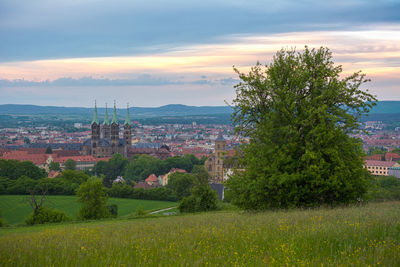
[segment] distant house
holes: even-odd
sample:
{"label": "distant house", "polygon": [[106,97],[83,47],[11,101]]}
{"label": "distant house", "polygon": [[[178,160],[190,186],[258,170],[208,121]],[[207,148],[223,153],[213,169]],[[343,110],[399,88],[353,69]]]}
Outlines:
{"label": "distant house", "polygon": [[125,181],[125,179],[121,176],[117,176],[117,178],[112,182],[115,183],[124,183]]}
{"label": "distant house", "polygon": [[379,176],[388,176],[389,174],[389,168],[394,167],[400,167],[400,164],[397,163],[392,161],[382,161],[370,160],[366,160],[366,167],[371,174]]}
{"label": "distant house", "polygon": [[171,175],[177,172],[182,173],[186,173],[186,170],[181,169],[177,168],[173,168],[166,174],[162,175],[159,177],[159,181],[162,181],[159,183],[163,186],[167,185],[169,180],[170,175]]}
{"label": "distant house", "polygon": [[145,178],[145,182],[149,185],[152,186],[158,186],[159,184],[159,182],[157,176],[155,174],[151,174],[151,176],[150,174],[146,180]]}

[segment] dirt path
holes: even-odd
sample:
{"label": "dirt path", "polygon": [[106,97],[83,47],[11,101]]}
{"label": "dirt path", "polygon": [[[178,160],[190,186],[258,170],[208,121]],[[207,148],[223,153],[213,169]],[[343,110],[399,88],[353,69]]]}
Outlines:
{"label": "dirt path", "polygon": [[167,208],[159,210],[154,211],[149,213],[150,214],[154,214],[165,211],[170,210],[178,207],[169,207],[171,208]]}

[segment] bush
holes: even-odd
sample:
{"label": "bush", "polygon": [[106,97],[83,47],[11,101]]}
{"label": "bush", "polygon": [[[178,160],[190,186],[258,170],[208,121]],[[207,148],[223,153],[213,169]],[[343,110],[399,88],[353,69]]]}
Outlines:
{"label": "bush", "polygon": [[138,206],[136,210],[136,211],[135,215],[138,216],[143,216],[147,214],[147,213],[142,206]]}
{"label": "bush", "polygon": [[61,222],[68,221],[71,219],[62,212],[57,210],[44,207],[39,207],[39,208],[32,212],[30,216],[26,218],[25,222],[29,225],[39,224],[50,223],[56,223]]}
{"label": "bush", "polygon": [[108,210],[111,216],[111,217],[116,218],[118,215],[118,206],[115,204],[111,204],[113,205],[107,205],[106,207]]}
{"label": "bush", "polygon": [[1,212],[0,214],[0,227],[1,227],[7,226],[7,224],[3,218],[1,216]]}
{"label": "bush", "polygon": [[189,197],[185,197],[179,204],[178,208],[180,212],[189,212],[208,211],[217,209],[217,201],[218,197],[215,191],[208,185],[195,186],[192,191],[192,193]]}
{"label": "bush", "polygon": [[379,201],[383,201],[400,200],[400,179],[396,177],[392,176],[383,176],[379,177],[373,178],[374,179],[366,196],[367,201],[368,200]]}

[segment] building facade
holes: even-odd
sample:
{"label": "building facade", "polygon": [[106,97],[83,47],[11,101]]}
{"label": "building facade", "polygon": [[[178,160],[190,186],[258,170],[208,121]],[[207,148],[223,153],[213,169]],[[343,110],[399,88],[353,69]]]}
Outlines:
{"label": "building facade", "polygon": [[123,138],[119,139],[119,123],[117,119],[116,109],[115,102],[111,124],[109,121],[107,107],[104,121],[102,125],[100,125],[97,112],[97,106],[95,105],[93,120],[91,124],[91,138],[85,141],[82,146],[82,155],[90,155],[97,158],[109,157],[115,154],[120,154],[126,157],[131,146],[132,142],[132,133],[129,112],[129,106],[127,110],[126,118],[124,123]]}

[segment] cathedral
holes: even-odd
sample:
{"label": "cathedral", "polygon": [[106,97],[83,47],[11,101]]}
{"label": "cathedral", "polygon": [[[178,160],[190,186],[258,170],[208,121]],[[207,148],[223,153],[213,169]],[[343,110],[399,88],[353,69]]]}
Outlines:
{"label": "cathedral", "polygon": [[111,123],[109,121],[107,106],[106,107],[106,111],[104,121],[101,126],[98,117],[96,103],[95,106],[93,120],[91,124],[91,138],[87,140],[83,143],[82,150],[82,155],[91,155],[98,158],[103,157],[110,157],[115,154],[120,154],[126,157],[130,148],[132,144],[132,134],[130,118],[129,113],[129,106],[127,109],[126,117],[125,121],[123,125],[123,137],[121,140],[119,137],[119,123],[117,119],[116,107],[114,102],[114,108]]}

